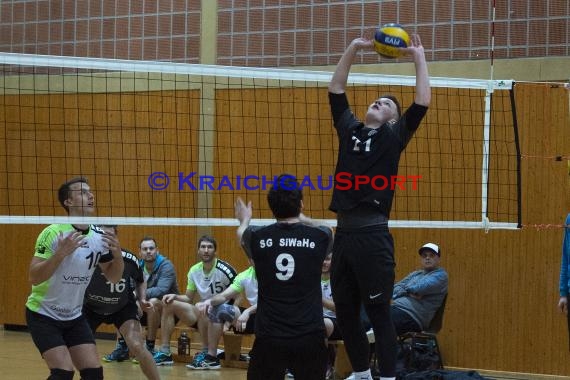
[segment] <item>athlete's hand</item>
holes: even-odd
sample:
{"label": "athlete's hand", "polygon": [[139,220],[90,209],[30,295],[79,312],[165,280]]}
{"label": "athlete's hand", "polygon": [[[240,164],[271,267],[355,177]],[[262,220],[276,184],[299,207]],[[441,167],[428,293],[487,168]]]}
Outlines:
{"label": "athlete's hand", "polygon": [[559,304],[558,302],[558,307],[562,313],[567,314],[568,314],[568,301],[567,297],[560,297]]}
{"label": "athlete's hand", "polygon": [[211,306],[210,300],[206,300],[196,303],[195,305],[199,311],[203,316],[207,316]]}
{"label": "athlete's hand", "polygon": [[355,39],[351,41],[350,47],[354,47],[357,50],[373,50],[374,48],[374,44],[372,39],[367,36],[362,36],[364,37],[355,38]]}
{"label": "athlete's hand", "polygon": [[408,295],[412,298],[416,299],[417,300],[421,300],[423,298],[420,294],[414,293],[408,293]]}
{"label": "athlete's hand", "polygon": [[244,201],[239,197],[236,199],[235,206],[235,216],[242,224],[244,221],[248,221],[251,220],[252,216],[252,201],[248,201],[247,206]]}
{"label": "athlete's hand", "polygon": [[54,255],[64,258],[70,255],[78,248],[84,243],[85,237],[80,231],[75,231],[64,237],[62,232],[59,233],[57,239],[57,248]]}
{"label": "athlete's hand", "polygon": [[171,304],[176,298],[176,294],[167,294],[163,296],[162,301],[163,302],[166,304]]}
{"label": "athlete's hand", "polygon": [[247,311],[244,311],[238,318],[235,323],[235,327],[236,331],[241,332],[245,331],[247,323],[248,320],[250,315],[249,314]]}
{"label": "athlete's hand", "polygon": [[122,255],[119,241],[117,237],[114,233],[109,232],[105,232],[102,237],[103,242],[105,243],[107,247],[112,253],[114,257],[118,257],[118,258],[122,257]]}
{"label": "athlete's hand", "polygon": [[419,35],[414,33],[411,37],[410,44],[408,47],[404,48],[399,48],[397,49],[406,55],[410,55],[414,57],[415,60],[416,57],[424,57],[424,49]]}
{"label": "athlete's hand", "polygon": [[154,305],[151,302],[147,300],[140,300],[139,302],[141,307],[143,311],[147,311],[147,312],[154,309]]}

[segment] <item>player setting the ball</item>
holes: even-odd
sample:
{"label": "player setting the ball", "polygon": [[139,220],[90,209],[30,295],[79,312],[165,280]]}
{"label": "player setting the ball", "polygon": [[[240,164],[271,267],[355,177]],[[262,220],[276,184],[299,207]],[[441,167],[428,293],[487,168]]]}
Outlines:
{"label": "player setting the ball", "polygon": [[[396,335],[392,320],[390,307],[395,275],[394,245],[392,236],[387,228],[394,192],[390,187],[381,190],[373,188],[369,183],[345,190],[334,189],[330,209],[338,214],[331,269],[331,284],[338,322],[354,372],[353,380],[372,380],[369,364],[369,346],[363,326],[360,322],[360,310],[363,303],[372,325],[376,339],[376,352],[380,362],[381,379],[396,379]],[[339,62],[329,85],[329,100],[335,128],[339,139],[336,173],[345,172],[351,173],[353,182],[356,176],[371,178],[378,175],[389,177],[397,175],[400,156],[425,116],[431,97],[428,73],[424,52],[419,36],[413,35],[409,46],[396,48],[398,52],[412,57],[415,65],[416,85],[414,102],[402,113],[397,99],[391,95],[382,95],[370,104],[363,121],[358,120],[351,111],[345,91],[349,72],[358,50],[375,50],[374,40],[358,37],[349,44]],[[396,42],[396,38],[384,39],[384,43]]]}

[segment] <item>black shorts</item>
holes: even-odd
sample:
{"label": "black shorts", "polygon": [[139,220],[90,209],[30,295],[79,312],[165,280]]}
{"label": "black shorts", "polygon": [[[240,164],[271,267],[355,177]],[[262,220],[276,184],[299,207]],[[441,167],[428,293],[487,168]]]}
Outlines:
{"label": "black shorts", "polygon": [[[143,312],[141,317],[139,319],[140,324],[141,322],[141,326],[148,327],[147,314],[146,312]],[[176,316],[174,317],[175,321],[175,326],[179,321],[180,319]],[[197,323],[196,323],[192,326],[189,327],[196,328],[197,328]],[[157,327],[160,327],[160,323],[159,321],[159,326]]]}
{"label": "black shorts", "polygon": [[247,376],[247,380],[283,380],[286,368],[293,372],[296,380],[312,380],[325,378],[328,354],[328,350],[325,341],[325,336],[324,331],[312,334],[288,339],[283,338],[257,337],[254,341],[250,356],[251,357],[248,369]]}
{"label": "black shorts", "polygon": [[359,299],[364,303],[370,304],[377,303],[389,303],[392,297],[395,274],[394,247],[393,239],[387,227],[381,226],[373,226],[352,229],[344,228],[337,228],[335,236],[331,266],[331,288],[335,304],[344,303],[352,303]]}
{"label": "black shorts", "polygon": [[340,329],[337,322],[336,318],[332,317],[328,317],[326,316],[323,318],[331,320],[333,324],[333,331],[329,337],[328,336],[328,340],[341,340],[343,339],[341,334]]}
{"label": "black shorts", "polygon": [[26,308],[26,321],[34,343],[41,354],[52,348],[62,346],[71,347],[82,344],[95,344],[95,340],[86,319],[83,315],[75,319],[67,321],[59,321],[47,316],[32,311]]}
{"label": "black shorts", "polygon": [[129,303],[120,310],[112,314],[105,315],[96,313],[87,307],[83,307],[83,312],[93,333],[95,333],[98,327],[102,324],[113,324],[118,330],[127,320],[139,320],[138,313],[138,308],[136,303]]}

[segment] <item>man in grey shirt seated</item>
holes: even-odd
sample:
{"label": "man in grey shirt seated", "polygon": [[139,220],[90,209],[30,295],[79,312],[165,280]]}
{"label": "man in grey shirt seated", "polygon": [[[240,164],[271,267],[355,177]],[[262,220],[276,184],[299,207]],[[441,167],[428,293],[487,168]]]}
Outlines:
{"label": "man in grey shirt seated", "polygon": [[419,249],[422,269],[412,272],[394,285],[392,308],[391,306],[392,318],[397,334],[401,335],[407,332],[420,332],[427,329],[436,312],[442,304],[448,290],[448,276],[446,271],[439,266],[441,253],[439,246],[433,243],[427,243]]}

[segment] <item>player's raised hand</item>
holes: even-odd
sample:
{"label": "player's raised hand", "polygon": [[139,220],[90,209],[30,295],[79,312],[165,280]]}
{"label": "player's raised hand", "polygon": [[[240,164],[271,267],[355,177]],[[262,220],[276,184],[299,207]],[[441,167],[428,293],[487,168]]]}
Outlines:
{"label": "player's raised hand", "polygon": [[247,206],[244,201],[239,197],[238,197],[234,205],[235,211],[235,216],[242,224],[244,221],[248,221],[251,220],[252,216],[252,201],[248,201]]}
{"label": "player's raised hand", "polygon": [[568,301],[567,297],[560,297],[559,304],[558,302],[558,307],[562,313],[567,314],[568,314]]}
{"label": "player's raised hand", "polygon": [[118,238],[114,233],[110,232],[105,232],[102,237],[103,242],[105,243],[108,249],[112,252],[113,256],[118,257],[122,256],[121,251],[120,244]]}
{"label": "player's raised hand", "polygon": [[351,41],[351,46],[355,47],[358,50],[374,50],[374,44],[372,39],[365,36],[363,37],[358,37]]}
{"label": "player's raised hand", "polygon": [[54,255],[59,256],[64,258],[70,255],[79,247],[84,243],[85,237],[80,231],[75,231],[71,233],[64,236],[62,232],[59,233],[57,239],[57,248]]}
{"label": "player's raised hand", "polygon": [[423,57],[424,55],[424,49],[419,35],[417,34],[412,34],[411,37],[410,46],[403,48],[399,48],[400,51],[404,54],[414,56],[418,56]]}

